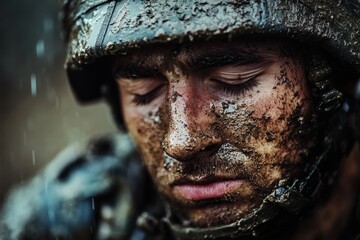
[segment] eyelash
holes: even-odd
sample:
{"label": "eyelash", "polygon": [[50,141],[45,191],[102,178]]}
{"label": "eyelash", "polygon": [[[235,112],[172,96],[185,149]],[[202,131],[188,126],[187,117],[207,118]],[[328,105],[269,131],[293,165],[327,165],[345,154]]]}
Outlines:
{"label": "eyelash", "polygon": [[[258,86],[258,82],[256,79],[252,79],[244,83],[235,85],[227,84],[220,81],[214,79],[218,85],[220,90],[224,92],[233,96],[237,96],[245,94],[247,91],[251,91],[254,87]],[[163,87],[161,86],[156,88],[148,93],[143,95],[135,95],[133,101],[137,106],[141,106],[149,104],[157,95],[161,89]]]}
{"label": "eyelash", "polygon": [[135,103],[136,106],[141,106],[149,104],[157,95],[162,88],[164,86],[160,86],[158,87],[146,94],[142,95],[136,94],[133,99],[132,102]]}
{"label": "eyelash", "polygon": [[[244,83],[238,84],[231,85],[233,84],[228,84],[216,79],[211,79],[217,84],[219,89],[227,94],[234,96],[238,96],[243,95],[248,91],[251,91],[254,87],[258,86],[258,82],[256,78],[252,78]],[[163,85],[158,87],[146,94],[142,95],[136,94],[133,99],[132,102],[137,106],[141,106],[149,104],[153,99],[155,99],[160,90],[162,89]]]}
{"label": "eyelash", "polygon": [[232,85],[233,84],[228,84],[215,79],[213,79],[217,84],[220,90],[226,93],[227,94],[234,96],[238,96],[243,95],[247,92],[252,90],[254,87],[258,86],[258,82],[256,78],[248,80],[244,83]]}

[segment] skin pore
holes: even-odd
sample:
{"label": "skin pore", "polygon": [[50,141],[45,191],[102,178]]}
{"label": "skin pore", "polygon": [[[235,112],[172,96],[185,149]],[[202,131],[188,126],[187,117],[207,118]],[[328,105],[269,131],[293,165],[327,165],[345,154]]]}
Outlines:
{"label": "skin pore", "polygon": [[294,53],[281,41],[264,41],[260,42],[243,40],[231,42],[218,40],[178,45],[174,44],[152,45],[145,48],[135,49],[122,56],[116,58],[114,69],[115,78],[119,85],[123,117],[128,130],[137,144],[148,171],[159,191],[168,202],[175,216],[185,224],[196,226],[211,226],[229,223],[248,215],[260,206],[264,198],[274,190],[280,180],[290,181],[301,173],[306,165],[305,160],[311,147],[315,141],[310,133],[312,105],[309,89],[306,82],[301,57]]}

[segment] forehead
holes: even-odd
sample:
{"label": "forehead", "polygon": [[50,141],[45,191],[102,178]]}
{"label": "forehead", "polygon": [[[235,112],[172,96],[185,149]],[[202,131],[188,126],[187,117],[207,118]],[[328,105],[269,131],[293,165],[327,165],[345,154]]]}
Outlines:
{"label": "forehead", "polygon": [[130,50],[124,55],[120,55],[116,57],[116,63],[121,65],[125,63],[128,64],[132,64],[144,66],[157,66],[175,62],[182,64],[191,65],[191,62],[199,58],[206,59],[206,56],[215,56],[227,58],[234,54],[242,54],[244,58],[260,57],[265,59],[279,57],[284,49],[284,41],[275,39],[262,41],[253,39],[249,40],[238,40],[230,41],[221,39],[219,40],[214,40],[183,43],[182,44],[176,43],[169,43],[153,44]]}

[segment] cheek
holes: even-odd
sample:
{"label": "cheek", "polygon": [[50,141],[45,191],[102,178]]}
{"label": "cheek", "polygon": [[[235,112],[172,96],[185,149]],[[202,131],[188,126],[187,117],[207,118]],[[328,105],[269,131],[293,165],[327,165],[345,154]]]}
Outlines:
{"label": "cheek", "polygon": [[159,131],[159,126],[160,122],[159,111],[154,111],[152,106],[148,105],[142,106],[136,106],[132,102],[131,97],[125,93],[120,88],[120,92],[123,117],[127,128],[130,134],[133,138],[137,145],[142,155],[146,165],[154,167],[155,163],[156,163],[151,156],[160,154],[159,151],[161,149],[159,140],[161,134]]}
{"label": "cheek", "polygon": [[[273,73],[268,82],[272,84],[267,85],[265,89],[259,91],[259,96],[250,101],[249,107],[253,109],[254,113],[253,116],[257,118],[266,117],[273,120],[284,120],[283,123],[286,123],[286,121],[295,110],[299,109],[303,114],[307,115],[311,106],[309,89],[306,82],[301,64],[294,60],[290,61],[285,61],[279,64],[274,67]],[[282,123],[279,128],[285,127]]]}
{"label": "cheek", "polygon": [[127,122],[128,130],[136,142],[139,149],[142,154],[147,165],[154,165],[155,163],[152,156],[157,156],[161,154],[161,144],[160,144],[163,133],[159,130],[161,129],[156,123],[155,117],[147,116],[142,115],[134,113],[132,117],[125,117],[125,121]]}
{"label": "cheek", "polygon": [[130,107],[123,105],[124,119],[127,125],[128,131],[136,143],[145,165],[151,177],[157,186],[160,192],[167,192],[166,185],[171,179],[172,176],[167,173],[165,167],[166,163],[162,149],[162,140],[164,137],[166,127],[162,119],[162,111],[160,109],[153,111],[151,107],[145,111],[135,111]]}
{"label": "cheek", "polygon": [[[158,180],[158,174],[162,171],[164,164],[164,160],[162,152],[161,139],[161,133],[157,127],[149,123],[145,120],[141,119],[137,119],[135,124],[133,123],[131,129],[129,126],[129,132],[133,137],[137,145],[137,146],[147,170],[153,180],[160,189],[161,185]],[[162,191],[161,189],[158,190]]]}
{"label": "cheek", "polygon": [[253,109],[253,117],[262,121],[265,126],[266,135],[266,139],[269,140],[273,139],[277,135],[288,136],[287,131],[291,131],[291,124],[298,119],[306,119],[310,117],[310,110],[312,106],[310,95],[301,64],[294,60],[289,62],[285,60],[280,66],[279,64],[278,69],[274,74],[274,84],[271,88],[271,91],[256,100],[249,105],[249,108]]}
{"label": "cheek", "polygon": [[[287,71],[280,71],[282,74],[277,74],[270,91],[260,92],[257,96],[245,101],[239,100],[240,104],[236,112],[229,114],[224,114],[223,120],[225,132],[227,137],[226,141],[233,143],[247,155],[247,159],[244,164],[247,171],[252,174],[259,185],[266,185],[277,180],[296,173],[304,162],[303,154],[309,147],[302,137],[297,134],[298,119],[310,119],[311,102],[309,100],[309,92],[302,74],[301,69],[296,72],[291,71],[290,67]],[[309,127],[304,124],[303,128]]]}

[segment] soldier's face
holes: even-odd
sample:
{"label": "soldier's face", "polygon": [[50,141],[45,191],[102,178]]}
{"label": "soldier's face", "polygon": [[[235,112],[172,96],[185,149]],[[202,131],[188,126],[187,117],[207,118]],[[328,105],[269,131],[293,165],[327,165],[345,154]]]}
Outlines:
{"label": "soldier's face", "polygon": [[304,75],[301,59],[287,50],[281,42],[270,41],[264,42],[236,41],[213,41],[179,45],[158,45],[132,51],[123,56],[117,57],[114,69],[120,90],[122,111],[127,128],[137,143],[145,164],[157,188],[169,203],[174,212],[180,219],[197,226],[204,226],[228,223],[245,216],[260,206],[264,198],[273,191],[280,180],[296,177],[304,166],[304,160],[312,140],[304,131],[311,114],[311,103],[308,87]]}

